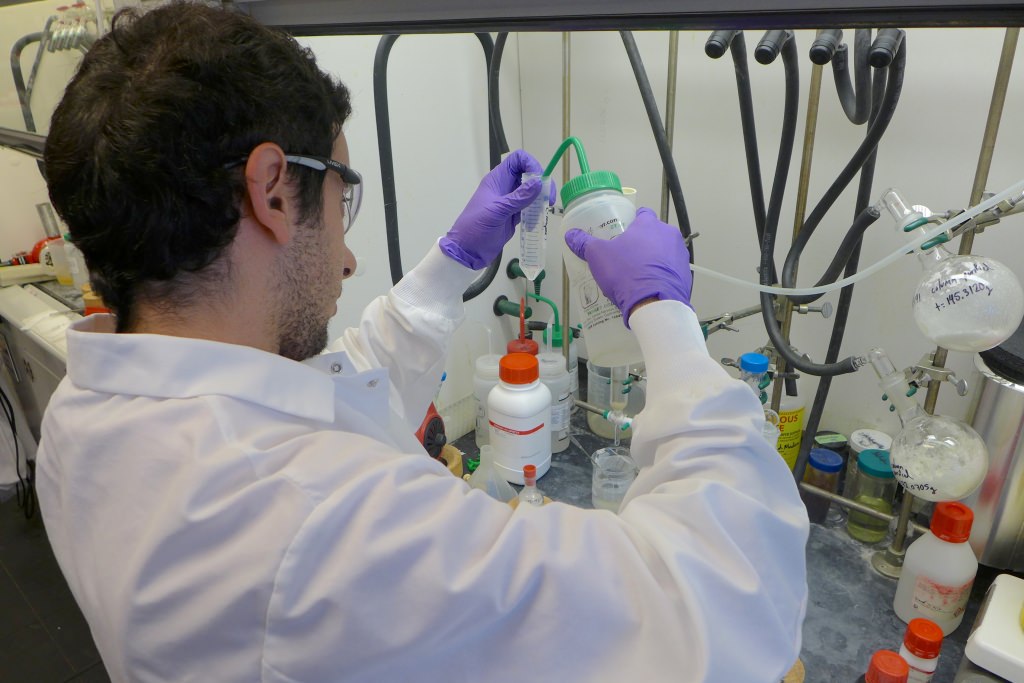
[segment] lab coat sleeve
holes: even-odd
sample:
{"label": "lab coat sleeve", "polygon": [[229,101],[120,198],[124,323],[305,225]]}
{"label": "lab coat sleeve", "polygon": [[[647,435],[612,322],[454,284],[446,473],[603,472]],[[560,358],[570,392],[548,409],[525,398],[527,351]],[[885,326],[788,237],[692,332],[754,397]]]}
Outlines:
{"label": "lab coat sleeve", "polygon": [[414,431],[418,427],[440,383],[450,338],[464,318],[464,308],[461,295],[477,274],[443,254],[435,243],[421,262],[410,271],[385,295],[377,298],[365,309],[358,327],[348,329],[328,347],[328,351],[345,351],[359,371],[382,367],[388,369],[391,385],[391,404],[395,412],[407,421]]}
{"label": "lab coat sleeve", "polygon": [[636,419],[632,448],[642,468],[619,514],[558,504],[513,510],[449,475],[441,465],[421,455],[346,452],[346,484],[325,492],[293,539],[279,570],[269,608],[264,655],[264,681],[292,682],[338,678],[348,681],[666,681],[735,683],[778,682],[797,657],[807,594],[805,555],[809,522],[785,463],[761,437],[762,409],[745,384],[729,377],[708,355],[694,312],[676,302],[656,302],[636,311],[631,321],[646,357],[649,380],[646,410]]}

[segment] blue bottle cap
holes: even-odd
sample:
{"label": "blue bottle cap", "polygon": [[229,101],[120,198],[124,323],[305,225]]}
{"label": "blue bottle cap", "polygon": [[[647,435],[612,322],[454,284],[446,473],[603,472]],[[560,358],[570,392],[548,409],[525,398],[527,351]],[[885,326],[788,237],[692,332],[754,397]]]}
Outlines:
{"label": "blue bottle cap", "polygon": [[844,464],[844,459],[838,452],[822,448],[811,448],[809,458],[809,464],[817,470],[827,473],[832,473],[839,472],[842,468]]}
{"label": "blue bottle cap", "polygon": [[769,369],[769,358],[763,354],[750,352],[752,353],[746,353],[740,356],[740,368],[747,372],[763,374]]}
{"label": "blue bottle cap", "polygon": [[858,457],[858,468],[865,473],[878,478],[887,479],[893,479],[894,475],[891,467],[889,451],[885,450],[869,449],[861,452]]}

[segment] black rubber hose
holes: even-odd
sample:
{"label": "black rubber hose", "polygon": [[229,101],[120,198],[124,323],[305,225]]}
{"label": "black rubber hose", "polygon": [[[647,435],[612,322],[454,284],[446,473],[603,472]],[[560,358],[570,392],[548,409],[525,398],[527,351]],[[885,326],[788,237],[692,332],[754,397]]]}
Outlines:
{"label": "black rubber hose", "polygon": [[705,51],[706,55],[714,59],[722,57],[729,48],[736,35],[741,31],[731,30],[714,30],[705,43]]}
{"label": "black rubber hose", "polygon": [[843,44],[842,42],[843,34],[841,29],[825,29],[819,31],[809,50],[809,57],[814,64],[823,66],[831,61],[839,50],[843,49]]}
{"label": "black rubber hose", "polygon": [[[385,214],[385,223],[390,270],[393,285],[397,284],[405,274],[402,266],[398,219],[397,198],[391,137],[387,81],[388,62],[391,50],[398,38],[398,33],[383,36],[378,45],[374,61],[373,78],[374,100]],[[500,266],[500,254],[463,293],[463,301],[468,301],[483,292],[492,282]],[[494,169],[500,162],[503,142],[499,142],[494,125],[490,122],[489,133],[490,166]],[[494,42],[488,33],[477,33],[477,37],[484,51],[489,84],[493,63]],[[489,105],[493,90],[488,86]]]}
{"label": "black rubber hose", "polygon": [[[879,112],[870,125],[864,139],[849,161],[809,215],[789,250],[783,269],[783,273],[795,273],[803,250],[811,238],[821,221],[867,160],[874,152],[893,117],[901,92],[905,62],[905,49],[900,51],[897,57],[890,66],[888,76],[880,80],[884,83],[885,93],[881,100]],[[804,296],[792,296],[792,301],[799,304],[815,300]],[[792,278],[787,285],[784,280],[784,286],[795,286],[795,278]]]}
{"label": "black rubber hose", "polygon": [[904,40],[904,32],[899,29],[881,29],[870,47],[869,62],[873,67],[880,68],[888,67],[896,57]]}
{"label": "black rubber hose", "polygon": [[[691,231],[688,216],[678,174],[653,92],[634,38],[631,31],[619,31],[631,64],[657,145],[668,181],[669,188],[680,229],[684,237],[690,237]],[[694,248],[691,242],[690,249],[690,262],[694,263]]]}
{"label": "black rubber hose", "polygon": [[503,32],[498,34],[488,68],[488,88],[489,120],[493,134],[497,141],[500,153],[505,153],[509,151],[509,146],[504,132],[500,106],[500,95],[499,86],[500,66],[508,34]]}
{"label": "black rubber hose", "polygon": [[841,106],[848,119],[857,126],[867,122],[870,112],[871,70],[868,63],[871,38],[870,29],[857,29],[855,33],[854,52],[854,71],[855,85],[851,83],[848,60],[848,48],[843,44],[832,61],[833,76]]}
{"label": "black rubber hose", "polygon": [[[785,32],[788,36],[780,46],[785,74],[785,99],[782,130],[775,174],[766,214],[764,231],[762,237],[761,284],[771,284],[776,282],[776,269],[774,261],[774,242],[776,237],[795,141],[799,103],[799,59],[795,40],[792,36],[792,32]],[[771,245],[768,251],[764,252],[764,244],[769,241],[769,233]],[[774,310],[764,312],[765,317],[770,314],[774,320]],[[766,40],[762,39],[758,49],[764,48]],[[776,39],[766,43],[773,46],[778,45]]]}
{"label": "black rubber hose", "polygon": [[760,245],[763,237],[766,210],[760,164],[746,47],[743,32],[736,30],[717,30],[712,33],[705,45],[705,52],[709,57],[717,59],[724,55],[726,50],[730,51],[733,61],[739,104],[741,124],[756,234]]}
{"label": "black rubber hose", "polygon": [[[851,356],[838,362],[817,364],[796,355],[783,336],[774,312],[772,295],[761,292],[763,317],[768,335],[779,354],[784,357],[788,364],[802,372],[818,376],[833,376],[853,372],[859,367],[857,359]],[[876,118],[869,127],[866,138],[875,137],[880,138],[892,117],[901,90],[906,58],[906,48],[904,44],[889,68],[886,80],[885,93]],[[802,231],[816,227],[825,213],[855,174],[874,153],[878,141],[876,138],[871,144],[862,144],[855,156],[832,185],[805,223]],[[770,261],[771,251],[774,246],[775,234],[767,229],[762,247],[762,264],[761,283],[766,285],[766,267]],[[858,165],[852,165],[860,157]]]}
{"label": "black rubber hose", "polygon": [[[489,33],[477,33],[476,35],[484,51],[488,77],[487,90],[489,117],[489,137],[490,165],[492,169],[500,163],[502,154],[509,151],[504,135],[500,112],[498,84],[501,56],[507,34],[502,33],[499,37],[502,49],[499,51]],[[469,286],[463,293],[462,298],[465,303],[479,295],[489,287],[500,268],[502,255],[500,252],[495,258]]]}
{"label": "black rubber hose", "polygon": [[[490,82],[490,76],[492,69],[494,50],[494,41],[489,33],[474,33],[480,43],[484,52],[485,60],[485,71],[487,75],[487,85],[488,111],[491,108],[492,90]],[[500,161],[500,157],[502,152],[493,123],[489,117],[488,124],[489,158],[491,168],[494,168]]]}
{"label": "black rubber hose", "polygon": [[763,238],[766,210],[757,139],[750,78],[747,59],[747,52],[743,33],[739,31],[730,44],[730,52],[733,59],[742,130],[755,226],[759,245]]}
{"label": "black rubber hose", "polygon": [[765,32],[755,49],[754,53],[756,61],[762,64],[767,65],[773,63],[783,49],[785,44],[792,40],[793,36],[792,31],[781,29],[773,29]]}
{"label": "black rubber hose", "polygon": [[[832,378],[824,375],[819,381],[815,397],[805,427],[805,431],[794,467],[794,478],[798,482],[803,479],[815,435],[819,427],[830,388]],[[829,343],[825,358],[825,363],[834,363],[838,357],[845,332],[852,301],[854,286],[850,285],[841,290]],[[877,154],[873,152],[865,162],[861,172],[855,210],[859,216],[866,210],[871,199],[873,179]],[[879,70],[874,76],[871,118],[872,122],[877,118],[882,98],[882,92],[885,88],[887,72]],[[845,273],[848,277],[857,271],[862,242],[858,242],[853,248],[845,269]]]}
{"label": "black rubber hose", "polygon": [[[868,206],[858,214],[850,227],[831,262],[814,286],[821,286],[835,282],[843,271],[854,248],[861,242],[864,233],[880,216],[879,210],[873,206]],[[795,262],[787,258],[782,271],[781,281],[782,287],[796,288],[796,278],[794,272]],[[790,301],[796,305],[811,303],[821,298],[823,294],[791,296]],[[799,247],[802,253],[803,244]]]}
{"label": "black rubber hose", "polygon": [[375,54],[373,73],[373,85],[377,134],[385,218],[385,226],[392,284],[397,284],[404,275],[401,260],[401,253],[398,224],[397,200],[389,112],[387,81],[387,68],[390,51],[400,35],[392,34],[382,36]]}

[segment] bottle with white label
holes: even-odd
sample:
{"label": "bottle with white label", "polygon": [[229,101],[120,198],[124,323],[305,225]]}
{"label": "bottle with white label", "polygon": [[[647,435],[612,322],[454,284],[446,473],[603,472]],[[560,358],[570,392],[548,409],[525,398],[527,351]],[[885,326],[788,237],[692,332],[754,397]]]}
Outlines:
{"label": "bottle with white label", "polygon": [[568,447],[570,434],[570,416],[572,404],[570,397],[571,391],[570,376],[565,366],[565,358],[559,353],[552,352],[538,354],[540,381],[548,388],[551,394],[551,443],[552,453],[560,453]]}
{"label": "bottle with white label", "polygon": [[[632,332],[625,327],[621,313],[615,304],[602,293],[586,263],[565,246],[563,256],[570,281],[571,296],[579,307],[589,359],[597,365],[610,367],[634,365],[643,361],[638,342]],[[563,232],[576,227],[599,239],[611,240],[622,234],[636,217],[636,209],[623,194],[618,175],[609,171],[591,171],[588,169],[565,184],[560,193],[565,210],[562,221]]]}
{"label": "bottle with white label", "polygon": [[931,522],[931,530],[912,543],[907,550],[894,600],[894,609],[898,617],[906,623],[919,616],[935,622],[946,636],[953,632],[961,623],[978,567],[978,562],[968,542],[973,518],[972,510],[960,502],[944,502],[936,505]]}
{"label": "bottle with white label", "polygon": [[551,455],[551,391],[539,380],[539,364],[536,356],[525,353],[511,353],[502,357],[499,364],[499,382],[488,395],[488,416],[490,432],[490,444],[494,449],[496,469],[508,482],[524,485],[523,466],[535,465],[537,478],[541,477],[550,469]]}
{"label": "bottle with white label", "polygon": [[490,391],[499,383],[499,364],[501,356],[497,354],[486,354],[477,358],[475,363],[474,386],[474,395],[476,406],[475,440],[478,447],[489,444],[489,428],[487,410],[487,402]]}

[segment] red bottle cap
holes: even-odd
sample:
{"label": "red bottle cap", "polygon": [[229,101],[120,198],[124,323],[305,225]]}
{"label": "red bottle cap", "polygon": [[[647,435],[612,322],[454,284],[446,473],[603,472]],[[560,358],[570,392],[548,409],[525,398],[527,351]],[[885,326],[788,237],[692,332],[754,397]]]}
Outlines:
{"label": "red bottle cap", "polygon": [[888,650],[880,650],[873,653],[865,679],[866,683],[907,683],[909,675],[909,664],[898,654]]}
{"label": "red bottle cap", "polygon": [[528,338],[517,338],[508,342],[506,350],[508,354],[517,353],[524,353],[536,356],[539,352],[539,346],[537,342]]}
{"label": "red bottle cap", "polygon": [[944,502],[936,504],[930,526],[933,534],[940,539],[952,543],[960,543],[968,541],[973,521],[973,513],[970,508],[960,502]]}
{"label": "red bottle cap", "polygon": [[914,618],[909,623],[905,635],[904,644],[909,652],[918,657],[926,659],[932,659],[939,656],[943,635],[941,628],[932,621],[924,618]]}
{"label": "red bottle cap", "polygon": [[510,384],[529,384],[539,378],[539,365],[536,357],[526,353],[511,353],[502,357],[499,362],[499,378],[503,381]]}
{"label": "red bottle cap", "polygon": [[530,484],[536,482],[536,465],[528,464],[523,467],[524,480],[526,484]]}

